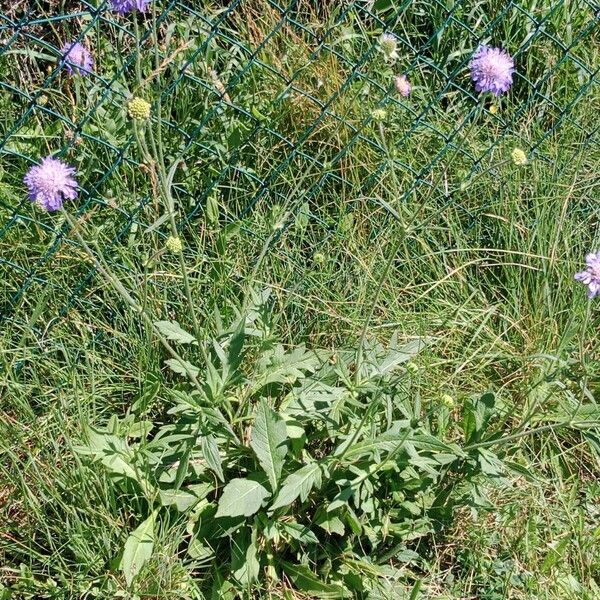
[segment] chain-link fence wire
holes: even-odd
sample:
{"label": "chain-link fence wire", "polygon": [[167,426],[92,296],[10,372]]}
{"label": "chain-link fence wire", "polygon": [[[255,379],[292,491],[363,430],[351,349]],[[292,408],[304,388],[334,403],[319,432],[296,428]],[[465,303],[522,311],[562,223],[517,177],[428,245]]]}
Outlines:
{"label": "chain-link fence wire", "polygon": [[[22,299],[34,289],[60,296],[55,315],[62,318],[75,303],[94,305],[84,294],[95,274],[88,261],[63,266],[71,270],[68,289],[53,276],[63,245],[77,245],[60,216],[44,214],[28,201],[21,182],[26,169],[47,154],[53,153],[77,166],[82,187],[79,200],[69,208],[80,218],[102,223],[102,253],[123,278],[135,277],[135,266],[122,260],[119,250],[136,230],[160,234],[155,193],[137,153],[135,136],[126,114],[126,103],[135,89],[136,57],[155,53],[150,41],[159,39],[158,63],[144,62],[144,92],[153,103],[153,123],[160,121],[166,155],[183,159],[185,176],[174,178],[182,233],[206,217],[206,208],[217,192],[227,208],[220,217],[223,223],[240,221],[248,234],[275,245],[302,210],[325,241],[339,230],[321,207],[324,197],[334,193],[349,198],[342,210],[352,212],[357,198],[367,198],[394,219],[395,211],[382,192],[392,173],[402,173],[402,204],[424,189],[439,193],[439,211],[452,204],[464,214],[466,226],[472,226],[491,203],[470,204],[439,178],[444,161],[459,164],[462,183],[487,170],[491,155],[510,140],[537,160],[548,160],[543,145],[566,125],[580,134],[581,152],[598,140],[598,125],[592,120],[578,121],[581,103],[597,101],[599,3],[588,0],[537,2],[434,0],[328,2],[243,0],[218,3],[175,0],[152,3],[148,13],[118,16],[107,3],[52,1],[6,3],[0,19],[2,104],[0,206],[0,235],[3,288],[0,306],[3,320],[19,321]],[[483,42],[508,48],[517,63],[514,86],[507,98],[496,102],[475,93],[467,69],[475,48]],[[59,49],[65,41],[85,41],[95,54],[94,72],[83,78],[66,76]],[[285,216],[275,234],[249,226],[248,216],[263,204],[285,206]],[[400,65],[386,65],[377,40],[382,32],[396,35]],[[469,144],[469,134],[485,117],[496,132],[484,145]],[[413,84],[413,96],[404,99],[394,92],[393,69],[408,76]],[[372,111],[383,108],[396,122],[386,138]],[[286,258],[303,273],[303,256],[288,252]],[[524,138],[522,118],[537,120]],[[22,249],[31,240],[45,250],[34,253]],[[366,170],[352,167],[361,155],[371,166]]]}

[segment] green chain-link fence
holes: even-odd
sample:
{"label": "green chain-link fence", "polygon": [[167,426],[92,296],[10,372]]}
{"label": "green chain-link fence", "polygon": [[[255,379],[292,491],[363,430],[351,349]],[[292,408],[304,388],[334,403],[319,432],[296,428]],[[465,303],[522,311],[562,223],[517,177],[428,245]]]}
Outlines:
{"label": "green chain-link fence", "polygon": [[[218,193],[221,223],[244,221],[261,205],[282,205],[286,215],[271,244],[304,212],[322,240],[336,233],[335,218],[321,207],[332,193],[348,198],[343,210],[352,211],[355,198],[369,198],[393,220],[395,210],[382,192],[392,172],[401,178],[402,195],[394,201],[404,203],[426,188],[439,194],[439,210],[454,203],[469,227],[487,207],[463,200],[464,184],[489,168],[490,157],[510,139],[538,161],[548,160],[544,144],[566,124],[580,132],[581,150],[597,142],[598,123],[578,120],[578,105],[597,101],[599,3],[586,0],[539,2],[432,0],[427,1],[251,1],[212,2],[168,0],[153,3],[145,15],[118,16],[107,2],[29,1],[3,2],[0,24],[1,151],[0,230],[2,285],[0,308],[3,320],[19,321],[23,299],[34,289],[57,285],[51,276],[65,244],[75,245],[62,218],[40,212],[28,201],[21,179],[28,168],[46,154],[54,153],[77,166],[83,191],[69,210],[101,227],[103,252],[122,274],[133,267],[120,260],[118,249],[137,231],[161,232],[149,170],[140,163],[134,132],[127,120],[126,102],[131,93],[142,93],[152,102],[154,123],[160,120],[165,153],[169,160],[183,159],[175,186],[181,234],[203,222]],[[480,43],[506,47],[516,60],[515,85],[502,100],[478,97],[469,78],[468,63]],[[59,62],[62,43],[83,39],[95,54],[94,72],[85,78],[67,77]],[[68,289],[57,289],[56,316],[64,316],[75,302],[89,302],[84,293],[95,272],[84,260],[70,275]],[[378,42],[383,31],[397,36],[399,59],[396,65],[385,64]],[[409,100],[394,92],[393,72],[407,74],[414,88]],[[485,120],[495,133],[472,144],[468,135]],[[450,160],[462,178],[449,184],[442,176]],[[381,107],[391,122],[376,123],[372,112]],[[524,136],[524,120],[536,122]],[[253,230],[247,233],[265,238],[265,231]],[[359,157],[371,166],[361,169]],[[379,135],[385,126],[387,143]],[[135,78],[139,67],[143,85]],[[27,250],[36,241],[38,251]],[[160,42],[156,53],[151,40]]]}

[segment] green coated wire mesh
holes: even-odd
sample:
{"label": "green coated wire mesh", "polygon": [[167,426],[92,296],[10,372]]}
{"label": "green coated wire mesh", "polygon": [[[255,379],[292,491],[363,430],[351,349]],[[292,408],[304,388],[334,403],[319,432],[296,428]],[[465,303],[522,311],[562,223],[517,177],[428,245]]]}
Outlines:
{"label": "green coated wire mesh", "polygon": [[[69,210],[99,228],[103,255],[124,278],[134,277],[136,267],[118,251],[140,235],[164,236],[152,169],[141,162],[125,103],[135,93],[151,100],[155,128],[168,163],[178,163],[174,187],[182,236],[211,217],[225,224],[239,222],[249,235],[265,240],[270,232],[252,227],[251,215],[262,206],[281,205],[283,217],[270,243],[273,247],[299,217],[309,221],[316,241],[337,235],[336,223],[352,212],[357,198],[366,198],[394,220],[394,208],[384,192],[392,177],[404,192],[394,202],[407,202],[425,190],[437,197],[440,209],[454,204],[470,228],[487,207],[461,194],[467,183],[486,172],[498,148],[517,145],[537,160],[546,161],[545,144],[567,124],[580,133],[580,153],[598,140],[598,122],[580,119],[577,107],[588,101],[598,107],[598,32],[600,4],[589,0],[523,1],[395,0],[305,0],[157,1],[143,14],[119,16],[107,1],[25,0],[3,3],[0,18],[0,166],[0,263],[2,274],[1,319],[18,322],[24,300],[37,289],[53,295],[55,317],[63,317],[74,303],[94,303],[85,293],[95,271],[83,255],[69,250],[70,261],[64,260],[63,250],[77,246],[60,214],[45,214],[29,202],[21,180],[29,167],[47,154],[57,154],[78,168],[82,193]],[[501,99],[480,96],[474,91],[467,65],[479,43],[502,46],[513,55],[517,67],[512,91]],[[68,77],[60,60],[63,43],[84,40],[95,56],[94,72],[85,77]],[[384,62],[378,40],[383,32],[392,32],[397,38],[399,59],[395,66]],[[414,87],[410,99],[397,95],[393,74],[406,73]],[[473,142],[470,136],[483,122],[496,133]],[[343,210],[328,210],[329,197],[344,197]],[[52,276],[58,270],[69,270],[67,288]],[[461,177],[447,181],[447,164]],[[302,255],[289,254],[289,261],[298,261],[301,274]]]}

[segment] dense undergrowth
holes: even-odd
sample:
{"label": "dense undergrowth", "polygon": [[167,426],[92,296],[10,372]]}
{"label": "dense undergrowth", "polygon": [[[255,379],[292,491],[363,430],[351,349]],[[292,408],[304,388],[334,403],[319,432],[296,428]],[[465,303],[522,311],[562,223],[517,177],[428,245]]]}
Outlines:
{"label": "dense undergrowth", "polygon": [[[28,2],[2,9],[10,43],[0,57],[2,158],[0,165],[0,398],[0,598],[514,598],[591,599],[600,596],[599,514],[598,308],[574,279],[586,253],[597,248],[600,48],[593,3],[417,2],[253,2],[153,3],[148,13],[118,17],[107,7],[97,14],[88,3]],[[62,212],[44,213],[27,199],[22,180],[30,162],[57,152],[77,169],[81,195]],[[466,65],[480,42],[506,47],[516,58],[515,86],[501,99],[474,93]],[[95,55],[94,73],[70,78],[60,66],[57,48],[81,34]],[[133,123],[126,109],[131,96],[146,98],[153,108],[149,123]],[[397,35],[399,60],[386,63],[377,41],[384,30]],[[411,78],[411,97],[395,95],[392,77],[401,71]],[[523,148],[529,164],[514,164],[513,148]]]}

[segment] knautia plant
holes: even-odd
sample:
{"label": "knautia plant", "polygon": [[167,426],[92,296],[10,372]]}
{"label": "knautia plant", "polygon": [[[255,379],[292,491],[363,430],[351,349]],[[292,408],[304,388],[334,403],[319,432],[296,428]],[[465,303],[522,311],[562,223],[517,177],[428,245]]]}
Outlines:
{"label": "knautia plant", "polygon": [[395,88],[399,95],[403,97],[407,97],[410,96],[412,90],[411,85],[406,75],[397,75],[394,79]]}
{"label": "knautia plant", "polygon": [[523,166],[527,165],[529,161],[525,152],[520,148],[514,148],[511,153],[511,157],[513,162],[516,166]]}
{"label": "knautia plant", "polygon": [[[154,324],[175,346],[201,386],[188,386],[176,379],[187,374],[178,360],[165,361],[176,377],[168,394],[173,404],[168,421],[144,426],[143,404],[134,404],[126,419],[112,418],[106,428],[91,427],[78,451],[109,470],[119,497],[143,496],[148,510],[127,540],[120,566],[128,585],[135,587],[138,576],[143,579],[144,563],[150,560],[157,522],[174,511],[187,520],[187,552],[213,564],[205,586],[216,598],[225,583],[239,594],[261,587],[265,572],[273,583],[287,578],[302,593],[327,590],[331,598],[348,598],[365,593],[391,593],[397,581],[378,566],[397,556],[406,565],[420,565],[427,538],[452,522],[453,513],[462,506],[484,511],[489,505],[481,495],[480,483],[489,478],[501,483],[518,466],[511,462],[511,441],[535,432],[534,428],[503,437],[494,425],[507,415],[492,393],[463,399],[457,423],[451,415],[459,404],[447,393],[434,406],[424,407],[413,393],[411,363],[429,342],[419,338],[401,346],[395,334],[386,346],[366,339],[359,361],[354,350],[309,349],[301,345],[287,348],[277,340],[270,317],[269,292],[252,293],[251,300],[228,326],[221,325],[212,341],[202,342],[175,321],[160,321]],[[138,547],[141,535],[147,541],[146,552],[138,554],[126,550]]]}
{"label": "knautia plant", "polygon": [[75,176],[76,170],[59,159],[50,156],[43,158],[39,165],[32,166],[24,177],[24,182],[28,190],[30,200],[46,211],[51,212],[59,210],[63,205],[64,199],[73,200],[78,196],[78,186]]}
{"label": "knautia plant", "polygon": [[65,44],[62,49],[62,63],[70,75],[71,74],[87,75],[92,71],[93,65],[93,58],[91,53],[88,48],[79,42]]}
{"label": "knautia plant", "polygon": [[397,50],[398,43],[396,36],[390,33],[385,33],[380,37],[379,44],[380,48],[386,62],[395,62],[399,57]]}
{"label": "knautia plant", "polygon": [[112,6],[114,10],[118,13],[122,15],[133,12],[145,12],[150,4],[152,0],[110,0]]}
{"label": "knautia plant", "polygon": [[127,105],[128,109],[128,113],[131,118],[135,120],[142,121],[149,119],[151,114],[151,105],[147,101],[142,98],[138,97],[134,97],[129,101]]}
{"label": "knautia plant", "polygon": [[588,287],[588,296],[591,300],[600,294],[600,252],[594,252],[587,254],[585,260],[586,264],[586,268],[582,271],[575,274],[575,279]]}
{"label": "knautia plant", "polygon": [[494,48],[483,45],[479,47],[475,53],[470,63],[471,73],[471,77],[475,84],[475,89],[479,92],[490,92],[498,96],[508,91],[512,85],[514,69],[514,62],[511,56],[504,50],[500,48]]}

